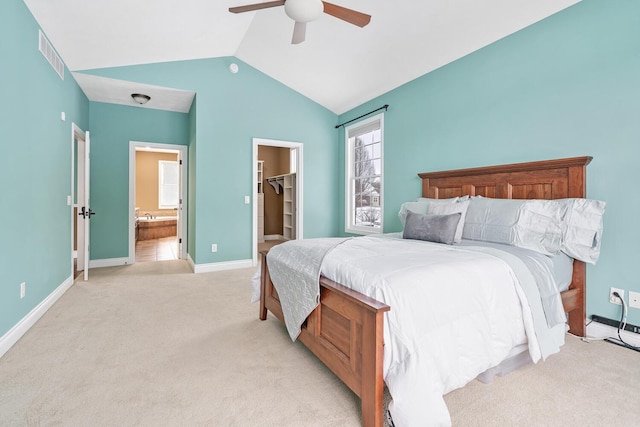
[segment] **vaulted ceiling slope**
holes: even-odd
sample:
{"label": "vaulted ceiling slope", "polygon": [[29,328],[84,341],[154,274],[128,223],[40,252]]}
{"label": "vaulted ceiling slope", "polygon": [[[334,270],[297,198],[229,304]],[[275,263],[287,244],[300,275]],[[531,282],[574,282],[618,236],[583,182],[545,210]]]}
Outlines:
{"label": "vaulted ceiling slope", "polygon": [[333,0],[333,3],[372,15],[370,24],[361,29],[325,14],[307,25],[306,42],[296,45],[290,44],[294,23],[280,7],[239,14],[228,13],[228,8],[258,1],[226,0],[162,0],[113,0],[106,2],[79,0],[24,0],[34,16],[71,71],[150,63],[229,56],[235,56],[337,114],[345,112],[373,98],[498,40],[578,2],[574,0]]}

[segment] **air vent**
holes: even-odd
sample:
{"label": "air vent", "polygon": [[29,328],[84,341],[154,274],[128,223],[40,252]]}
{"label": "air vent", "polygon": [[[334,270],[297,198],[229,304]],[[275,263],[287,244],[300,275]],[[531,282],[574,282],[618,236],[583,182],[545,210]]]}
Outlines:
{"label": "air vent", "polygon": [[55,51],[53,47],[40,29],[39,32],[39,50],[55,70],[62,80],[64,80],[64,63]]}

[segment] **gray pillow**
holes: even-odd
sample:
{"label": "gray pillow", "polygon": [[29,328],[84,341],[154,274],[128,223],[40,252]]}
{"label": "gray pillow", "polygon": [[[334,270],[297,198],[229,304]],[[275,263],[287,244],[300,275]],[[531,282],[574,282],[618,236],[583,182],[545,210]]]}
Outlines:
{"label": "gray pillow", "polygon": [[429,241],[438,243],[453,244],[455,240],[456,230],[461,217],[461,213],[457,213],[446,215],[425,215],[407,211],[405,226],[403,232],[403,239],[411,239]]}

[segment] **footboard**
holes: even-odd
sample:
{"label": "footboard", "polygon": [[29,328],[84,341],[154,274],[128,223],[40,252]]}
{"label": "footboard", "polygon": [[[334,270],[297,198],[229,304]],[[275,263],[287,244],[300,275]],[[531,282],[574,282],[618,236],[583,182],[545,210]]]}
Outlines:
{"label": "footboard", "polygon": [[[383,315],[390,307],[321,276],[320,283],[320,303],[305,321],[298,339],[310,350],[355,393],[361,398],[363,426],[368,427],[381,427],[383,419]],[[284,323],[284,318],[276,290],[271,281],[266,261],[266,252],[262,252],[263,258],[261,280],[260,319],[265,320],[269,310]]]}

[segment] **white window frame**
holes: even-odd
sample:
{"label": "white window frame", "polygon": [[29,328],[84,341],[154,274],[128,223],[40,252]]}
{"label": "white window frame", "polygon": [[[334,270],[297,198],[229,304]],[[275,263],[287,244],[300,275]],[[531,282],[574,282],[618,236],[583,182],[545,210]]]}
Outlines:
{"label": "white window frame", "polygon": [[[179,161],[159,160],[158,163],[158,209],[174,209],[178,208],[179,200],[179,186],[180,188],[179,177],[180,172],[179,169]],[[165,164],[171,164],[175,165],[177,169],[178,181],[175,185],[178,190],[178,199],[174,205],[163,204],[164,173],[163,172]]]}
{"label": "white window frame", "polygon": [[[384,114],[381,113],[346,127],[345,128],[345,232],[355,234],[378,234],[383,233],[384,225],[384,126]],[[353,203],[354,198],[352,193],[353,187],[352,183],[354,171],[354,150],[353,145],[350,141],[350,134],[356,134],[359,129],[369,126],[376,122],[379,122],[381,135],[380,148],[381,152],[380,157],[380,189],[379,196],[381,201],[380,206],[380,227],[367,227],[354,224],[353,217],[354,208]]]}

